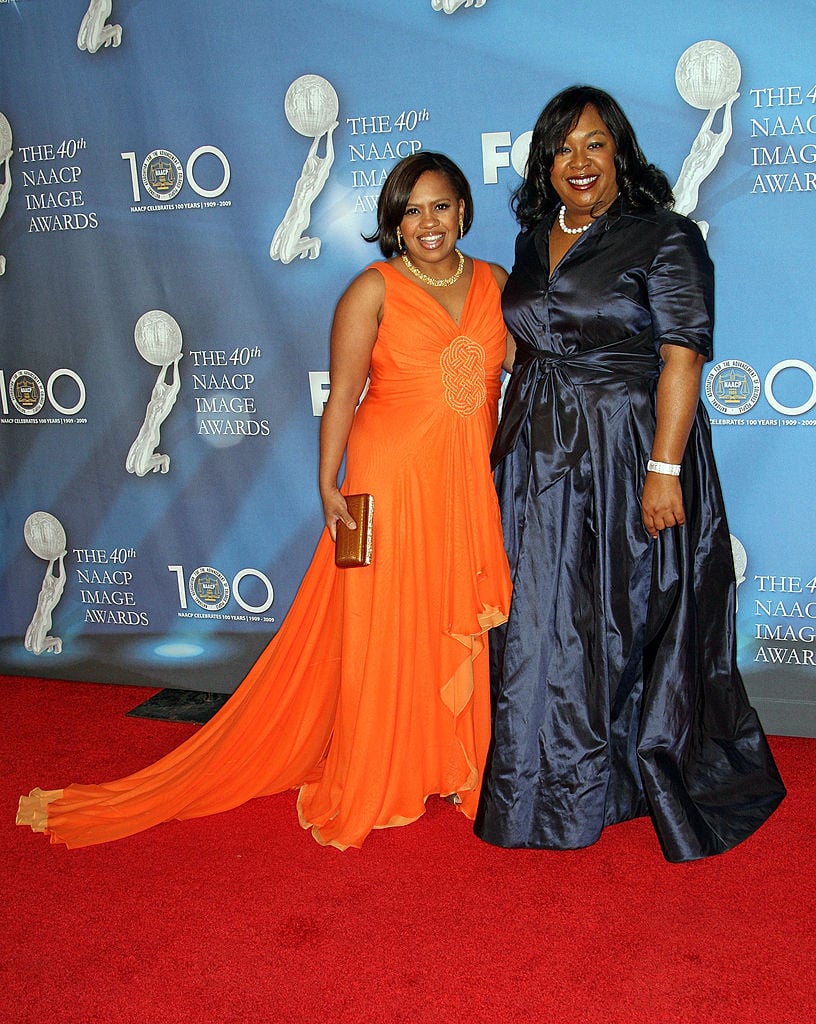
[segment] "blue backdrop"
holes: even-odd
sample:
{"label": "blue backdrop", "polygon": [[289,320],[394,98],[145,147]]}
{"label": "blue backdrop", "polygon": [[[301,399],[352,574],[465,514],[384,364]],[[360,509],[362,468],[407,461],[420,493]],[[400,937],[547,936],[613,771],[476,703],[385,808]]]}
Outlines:
{"label": "blue backdrop", "polygon": [[579,15],[541,0],[298,0],[245,0],[240,4],[195,0],[0,0],[0,468],[4,485],[0,573],[0,672],[230,692],[284,616],[322,528],[316,474],[319,417],[327,390],[328,336],[334,303],[353,276],[379,253],[360,236],[372,230],[378,187],[395,160],[419,147],[446,151],[463,167],[473,186],[477,215],[466,249],[510,267],[515,229],[507,201],[523,166],[529,132],[544,102],[563,86],[584,81],[612,91],[630,116],[646,154],[677,183],[684,211],[703,223],[717,271],[716,356],[704,373],[704,399],[712,419],[739,574],[740,665],[768,730],[816,735],[814,636],[816,573],[812,524],[816,356],[809,323],[816,172],[816,28],[812,3],[713,5],[707,0],[583,5]]}

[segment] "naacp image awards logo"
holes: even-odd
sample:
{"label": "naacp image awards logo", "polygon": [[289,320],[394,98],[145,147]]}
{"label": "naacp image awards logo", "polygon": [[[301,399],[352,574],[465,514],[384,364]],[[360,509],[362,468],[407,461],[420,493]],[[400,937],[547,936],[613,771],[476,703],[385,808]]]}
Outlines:
{"label": "naacp image awards logo", "polygon": [[759,377],[751,365],[739,360],[727,360],[716,364],[707,376],[705,387],[705,394],[711,405],[720,413],[731,416],[741,415],[749,411],[756,403],[760,395],[761,387]]}

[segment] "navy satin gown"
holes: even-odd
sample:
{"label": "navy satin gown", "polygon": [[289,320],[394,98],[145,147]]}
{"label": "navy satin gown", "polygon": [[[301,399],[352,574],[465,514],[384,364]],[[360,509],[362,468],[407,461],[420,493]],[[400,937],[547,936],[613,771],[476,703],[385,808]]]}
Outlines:
{"label": "navy satin gown", "polygon": [[493,454],[514,592],[509,621],[490,632],[493,736],[475,828],[480,838],[500,846],[569,849],[593,844],[606,825],[649,814],[666,859],[687,861],[727,850],[757,830],[786,794],[756,714],[749,705],[735,660],[735,580],[729,532],[712,451],[708,416],[700,403],[680,471],[687,525],[665,530],[653,541],[642,526],[639,498],[652,445],[659,346],[673,343],[712,356],[713,270],[703,238],[693,221],[667,211],[628,212],[619,201],[575,243],[549,277],[548,222],[520,235],[503,302],[506,321],[518,347]]}

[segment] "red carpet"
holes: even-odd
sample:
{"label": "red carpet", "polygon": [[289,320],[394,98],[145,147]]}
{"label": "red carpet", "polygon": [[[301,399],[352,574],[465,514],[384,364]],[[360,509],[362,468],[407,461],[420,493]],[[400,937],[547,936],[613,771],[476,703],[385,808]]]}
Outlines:
{"label": "red carpet", "polygon": [[799,1024],[814,1017],[816,866],[816,740],[771,738],[790,795],[762,831],[722,857],[684,865],[667,865],[646,819],[614,827],[591,849],[569,853],[503,851],[474,838],[467,821],[444,802],[430,799],[426,816],[412,826],[375,833],[360,852],[320,848],[297,824],[294,793],[265,799],[213,818],[169,824],[115,844],[69,851],[13,825],[17,796],[38,784],[46,787],[118,777],[158,757],[196,727],[122,717],[155,690],[0,677],[3,715],[0,852],[4,878],[0,944],[0,1020],[17,1023],[51,1020],[73,1024],[288,1022],[606,1024]]}

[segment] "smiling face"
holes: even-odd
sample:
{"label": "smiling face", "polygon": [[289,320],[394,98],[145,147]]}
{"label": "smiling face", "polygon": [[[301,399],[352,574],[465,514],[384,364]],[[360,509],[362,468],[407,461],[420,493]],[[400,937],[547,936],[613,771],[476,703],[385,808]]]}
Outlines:
{"label": "smiling face", "polygon": [[577,122],[569,132],[555,155],[550,173],[551,183],[565,207],[570,224],[575,227],[583,226],[606,210],[618,195],[618,190],[614,160],[616,149],[612,135],[594,106],[588,105],[583,110]]}
{"label": "smiling face", "polygon": [[456,265],[454,253],[459,231],[459,221],[465,210],[465,201],[457,197],[446,175],[438,171],[426,171],[418,178],[411,191],[402,220],[399,226],[409,258],[421,269],[436,277],[446,277]]}

